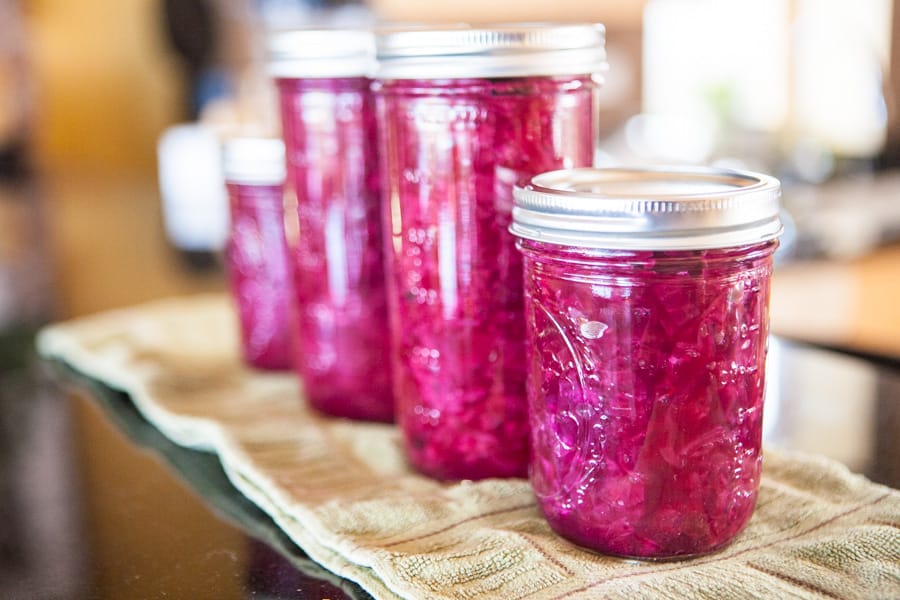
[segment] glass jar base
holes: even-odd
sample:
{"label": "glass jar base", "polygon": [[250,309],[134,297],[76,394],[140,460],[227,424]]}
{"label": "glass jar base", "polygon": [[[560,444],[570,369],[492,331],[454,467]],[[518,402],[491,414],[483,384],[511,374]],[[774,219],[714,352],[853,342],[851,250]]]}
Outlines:
{"label": "glass jar base", "polygon": [[585,546],[577,542],[568,540],[582,549],[597,555],[622,559],[637,563],[671,563],[685,561],[710,556],[726,549],[734,542],[734,538],[714,548],[707,550],[684,554],[656,556],[644,556],[600,550]]}
{"label": "glass jar base", "polygon": [[351,402],[347,401],[347,395],[339,395],[323,397],[309,395],[309,404],[318,412],[329,416],[353,420],[386,423],[394,423],[394,413],[391,401],[380,398],[362,398],[358,396]]}
{"label": "glass jar base", "polygon": [[499,469],[493,464],[468,464],[460,463],[451,465],[428,463],[421,461],[417,461],[414,455],[407,451],[407,456],[411,467],[421,474],[436,480],[449,482],[458,481],[476,481],[496,478],[500,479],[515,478],[523,479],[527,478],[527,466],[520,469]]}
{"label": "glass jar base", "polygon": [[[721,551],[730,546],[739,536],[747,524],[745,523],[735,532],[717,543],[706,545],[698,549],[693,549],[686,540],[682,545],[682,550],[672,551],[659,550],[655,551],[649,549],[645,552],[625,550],[626,544],[618,544],[621,550],[617,550],[615,545],[605,545],[568,531],[548,517],[548,522],[552,530],[561,537],[587,551],[599,555],[636,561],[657,563],[685,561],[710,555]],[[636,534],[633,539],[627,542],[633,547],[643,545],[649,548],[655,544],[650,540],[638,543]]]}
{"label": "glass jar base", "polygon": [[281,371],[289,371],[292,369],[292,365],[290,361],[285,359],[271,358],[252,358],[244,356],[244,360],[245,364],[252,368],[257,370],[274,372]]}

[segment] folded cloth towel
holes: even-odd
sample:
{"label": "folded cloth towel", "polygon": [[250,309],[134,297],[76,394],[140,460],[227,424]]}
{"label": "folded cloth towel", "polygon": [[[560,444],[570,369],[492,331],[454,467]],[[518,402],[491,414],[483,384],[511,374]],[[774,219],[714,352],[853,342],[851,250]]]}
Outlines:
{"label": "folded cloth towel", "polygon": [[678,562],[651,563],[603,556],[578,548],[553,533],[540,515],[527,482],[515,479],[445,484],[418,475],[406,465],[395,427],[325,418],[308,410],[293,376],[253,371],[241,365],[233,312],[225,296],[202,296],[162,301],[54,325],[40,332],[37,346],[42,356],[60,360],[82,373],[128,393],[144,416],[176,443],[217,453],[233,485],[268,513],[309,556],[332,571],[355,581],[378,598],[468,599],[647,598],[900,598],[900,492],[871,482],[827,458],[767,452],[758,504],[750,524],[732,545],[715,554]]}

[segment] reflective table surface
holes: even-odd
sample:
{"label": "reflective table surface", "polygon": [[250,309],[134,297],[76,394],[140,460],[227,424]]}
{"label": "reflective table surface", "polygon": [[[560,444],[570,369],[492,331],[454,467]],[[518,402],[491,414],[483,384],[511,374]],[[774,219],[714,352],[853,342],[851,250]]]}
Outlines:
{"label": "reflective table surface", "polygon": [[[18,377],[20,394],[5,393],[0,404],[0,523],[0,598],[368,598],[359,587],[324,570],[295,547],[265,515],[231,486],[213,455],[181,448],[168,440],[138,414],[127,395],[108,388],[55,363],[5,372],[6,384]],[[900,365],[892,361],[868,359],[773,338],[771,345],[764,433],[768,446],[825,454],[878,482],[900,488]],[[4,385],[0,389],[15,390],[16,385]]]}

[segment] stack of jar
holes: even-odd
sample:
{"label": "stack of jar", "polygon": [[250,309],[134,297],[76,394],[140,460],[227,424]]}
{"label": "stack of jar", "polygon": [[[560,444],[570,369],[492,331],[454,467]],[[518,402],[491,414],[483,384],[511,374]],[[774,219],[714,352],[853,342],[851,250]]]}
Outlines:
{"label": "stack of jar", "polygon": [[327,415],[399,423],[409,462],[424,475],[449,480],[530,476],[539,504],[555,531],[590,548],[631,557],[671,557],[709,552],[729,542],[750,518],[759,484],[762,392],[771,255],[779,232],[777,181],[761,176],[733,172],[592,170],[597,114],[595,94],[605,63],[603,28],[595,25],[516,25],[478,29],[464,27],[393,29],[375,35],[361,31],[298,31],[276,35],[270,42],[270,70],[279,88],[287,188],[297,229],[288,249],[294,362],[311,405]]}

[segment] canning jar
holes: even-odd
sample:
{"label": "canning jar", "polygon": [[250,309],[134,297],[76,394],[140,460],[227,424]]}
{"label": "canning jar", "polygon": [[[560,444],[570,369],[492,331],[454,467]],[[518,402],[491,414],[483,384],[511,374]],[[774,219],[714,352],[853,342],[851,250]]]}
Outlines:
{"label": "canning jar", "polygon": [[281,106],[282,134],[286,149],[287,186],[296,195],[297,239],[292,249],[296,311],[295,362],[311,406],[331,415],[364,420],[393,421],[393,404],[388,356],[389,337],[385,287],[375,115],[369,76],[373,59],[373,37],[371,32],[346,30],[307,30],[282,33],[270,39],[270,73],[275,77]]}
{"label": "canning jar", "polygon": [[526,475],[528,454],[521,277],[521,260],[508,229],[513,202],[512,187],[521,178],[554,168],[591,165],[596,125],[595,94],[599,73],[605,66],[603,27],[591,25],[552,26],[516,25],[483,29],[452,28],[388,31],[377,36],[378,73],[375,86],[380,133],[384,144],[383,162],[389,293],[397,412],[409,461],[422,472],[439,479],[471,479]]}
{"label": "canning jar", "polygon": [[284,227],[283,189],[284,175],[284,149],[280,140],[263,138],[234,138],[223,143],[223,171],[229,200],[230,226],[225,250],[226,268],[231,294],[237,310],[243,359],[249,365],[265,369],[288,369],[291,365],[291,352],[289,334],[290,276]]}
{"label": "canning jar", "polygon": [[743,172],[696,169],[681,170],[574,169],[541,174],[516,191],[513,230],[523,255],[529,400],[532,445],[531,480],[540,507],[554,530],[572,541],[602,552],[631,557],[664,558],[708,553],[730,542],[748,522],[755,504],[761,469],[761,431],[772,256],[781,230],[778,182],[771,177]]}

